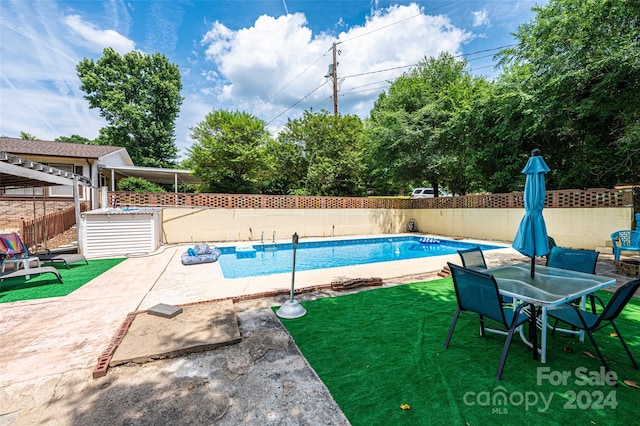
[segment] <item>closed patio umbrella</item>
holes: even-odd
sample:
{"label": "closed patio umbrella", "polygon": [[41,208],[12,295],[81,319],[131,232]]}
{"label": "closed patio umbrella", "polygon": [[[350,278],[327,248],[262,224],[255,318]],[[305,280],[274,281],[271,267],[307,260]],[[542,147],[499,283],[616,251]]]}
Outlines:
{"label": "closed patio umbrella", "polygon": [[513,242],[512,247],[524,255],[531,257],[531,277],[533,278],[535,274],[535,257],[549,254],[548,237],[545,222],[542,213],[544,207],[546,188],[544,175],[550,171],[541,154],[540,150],[534,149],[522,173],[526,174],[526,180],[524,192],[524,200],[525,214],[521,221],[519,228]]}

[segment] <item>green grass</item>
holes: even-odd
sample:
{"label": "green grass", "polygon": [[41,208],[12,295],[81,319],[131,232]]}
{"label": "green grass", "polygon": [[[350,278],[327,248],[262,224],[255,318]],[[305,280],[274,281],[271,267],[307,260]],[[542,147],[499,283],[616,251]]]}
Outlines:
{"label": "green grass", "polygon": [[[640,371],[634,369],[617,338],[610,335],[613,329],[608,328],[596,333],[596,339],[619,379],[619,386],[613,387],[598,383],[587,385],[584,376],[600,380],[600,361],[587,356],[584,352],[595,353],[589,341],[581,342],[576,338],[556,334],[549,339],[546,365],[533,360],[531,350],[515,336],[501,381],[494,380],[505,337],[489,333],[485,338],[479,337],[477,316],[462,315],[459,320],[448,351],[443,347],[456,305],[451,279],[444,279],[360,292],[354,294],[305,302],[306,316],[292,320],[281,320],[310,364],[321,378],[352,425],[465,425],[504,424],[565,425],[570,424],[603,425],[636,423],[640,390],[624,385],[623,380],[640,381]],[[640,320],[640,300],[634,298],[616,322],[632,351],[640,357],[640,337],[637,331]],[[568,377],[563,381],[550,380],[563,375]],[[605,300],[611,294],[601,292]],[[410,409],[401,409],[405,403]]]}
{"label": "green grass", "polygon": [[60,284],[56,277],[50,273],[32,276],[28,281],[23,277],[7,279],[0,282],[0,303],[4,303],[25,300],[65,296],[74,291],[101,274],[125,260],[125,258],[115,258],[111,259],[89,260],[89,264],[79,263],[71,264],[69,269],[59,263],[56,267],[62,277],[63,283]]}

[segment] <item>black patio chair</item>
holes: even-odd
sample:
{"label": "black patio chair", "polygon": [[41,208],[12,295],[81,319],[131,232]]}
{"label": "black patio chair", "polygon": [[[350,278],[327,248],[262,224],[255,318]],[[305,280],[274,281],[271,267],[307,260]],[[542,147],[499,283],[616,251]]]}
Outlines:
{"label": "black patio chair", "polygon": [[[453,264],[448,262],[452,275],[458,305],[445,343],[444,348],[448,349],[460,313],[469,312],[478,314],[480,321],[480,335],[484,337],[485,333],[485,317],[493,320],[498,323],[503,330],[502,333],[506,334],[506,338],[495,379],[500,380],[515,330],[526,322],[530,322],[530,332],[533,346],[534,359],[537,359],[537,332],[531,333],[535,328],[535,324],[531,325],[531,318],[521,312],[522,308],[530,304],[520,304],[513,310],[507,307],[503,306],[496,281],[492,275],[486,274]],[[532,306],[530,312],[535,312]]]}
{"label": "black patio chair", "polygon": [[594,347],[606,371],[611,371],[601,351],[594,338],[593,333],[609,325],[611,325],[625,350],[630,358],[635,369],[639,368],[637,363],[624,340],[619,330],[614,321],[619,315],[640,286],[640,279],[636,279],[625,284],[619,288],[612,297],[606,307],[601,299],[597,298],[604,308],[600,315],[595,315],[589,312],[585,311],[570,303],[565,304],[555,309],[551,309],[547,312],[549,316],[586,332]]}

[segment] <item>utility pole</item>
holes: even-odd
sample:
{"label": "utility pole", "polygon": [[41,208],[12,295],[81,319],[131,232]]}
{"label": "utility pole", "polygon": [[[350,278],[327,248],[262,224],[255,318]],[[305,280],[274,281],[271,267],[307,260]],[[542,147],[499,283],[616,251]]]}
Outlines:
{"label": "utility pole", "polygon": [[333,93],[334,115],[336,117],[338,117],[338,88],[337,67],[338,63],[337,62],[337,57],[336,42],[334,42],[332,46],[333,54],[333,70],[332,74],[333,84]]}

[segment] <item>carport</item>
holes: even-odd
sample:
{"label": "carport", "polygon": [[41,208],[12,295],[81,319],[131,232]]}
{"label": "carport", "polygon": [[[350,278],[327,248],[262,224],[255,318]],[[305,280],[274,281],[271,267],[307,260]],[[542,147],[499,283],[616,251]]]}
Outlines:
{"label": "carport", "polygon": [[202,184],[201,179],[193,175],[193,170],[145,167],[131,166],[110,166],[106,165],[100,167],[100,172],[105,176],[110,177],[110,191],[116,191],[116,181],[120,179],[131,177],[137,177],[145,179],[151,182],[165,184],[170,184],[174,186],[174,192],[178,193],[178,184]]}

